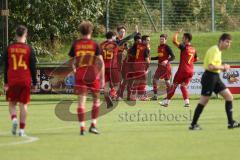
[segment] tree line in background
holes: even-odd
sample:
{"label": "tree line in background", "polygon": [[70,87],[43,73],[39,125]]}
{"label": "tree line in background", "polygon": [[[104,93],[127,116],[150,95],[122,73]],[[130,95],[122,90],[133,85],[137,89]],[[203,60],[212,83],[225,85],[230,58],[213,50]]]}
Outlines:
{"label": "tree line in background", "polygon": [[[83,20],[91,20],[95,25],[95,35],[101,34],[105,32],[104,23],[105,25],[106,0],[9,0],[9,8],[10,12],[9,21],[9,33],[10,41],[13,41],[15,27],[19,24],[26,25],[29,29],[29,39],[37,52],[38,55],[50,54],[49,51],[54,52],[54,47],[63,42],[72,40],[78,36],[77,30],[79,23]],[[164,19],[166,24],[170,24],[167,29],[172,30],[177,26],[182,26],[187,25],[191,27],[196,25],[199,31],[203,30],[206,31],[206,29],[211,23],[210,13],[211,9],[211,0],[164,0],[164,6],[166,11]],[[142,6],[138,6],[143,2],[140,0],[110,0],[110,16],[115,15],[112,27],[124,23],[127,25],[136,24],[141,22],[141,18],[146,17],[146,12]],[[240,11],[240,0],[215,0],[216,22],[216,26],[226,30],[239,28],[240,24],[240,20],[239,15],[234,14]],[[161,15],[161,0],[146,0],[144,1],[155,23],[160,27]],[[143,24],[143,27],[148,27]]]}
{"label": "tree line in background", "polygon": [[88,20],[92,22],[96,25],[96,33],[100,32],[102,29],[100,24],[103,24],[104,4],[104,0],[10,0],[9,3],[10,16],[9,17],[9,37],[12,42],[14,35],[15,27],[20,24],[26,25],[29,30],[29,40],[32,44],[37,52],[37,54],[49,54],[48,50],[53,51],[56,46],[63,41],[68,41],[73,39],[78,36],[78,31],[77,33],[78,26],[82,20]]}

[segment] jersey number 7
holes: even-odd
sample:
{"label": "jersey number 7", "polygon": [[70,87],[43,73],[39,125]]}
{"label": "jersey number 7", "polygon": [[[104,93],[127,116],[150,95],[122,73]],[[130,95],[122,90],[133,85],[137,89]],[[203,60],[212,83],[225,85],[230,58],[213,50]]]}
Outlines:
{"label": "jersey number 7", "polygon": [[192,60],[194,57],[194,53],[189,53],[189,57],[188,64],[191,64]]}

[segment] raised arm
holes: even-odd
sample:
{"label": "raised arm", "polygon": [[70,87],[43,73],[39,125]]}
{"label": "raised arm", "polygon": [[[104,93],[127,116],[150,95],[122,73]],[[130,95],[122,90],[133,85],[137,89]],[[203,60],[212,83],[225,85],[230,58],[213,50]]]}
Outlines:
{"label": "raised arm", "polygon": [[178,39],[179,32],[180,34],[182,31],[182,29],[181,29],[175,33],[173,37],[173,44],[178,47],[181,51],[185,49],[185,45],[184,44],[179,42]]}
{"label": "raised arm", "polygon": [[180,42],[179,43],[178,38],[179,32],[176,32],[173,37],[173,44],[179,48]]}
{"label": "raised arm", "polygon": [[128,41],[134,38],[134,36],[139,32],[135,32],[133,33],[130,35],[129,35],[123,39],[118,41],[118,45],[120,46],[127,42]]}

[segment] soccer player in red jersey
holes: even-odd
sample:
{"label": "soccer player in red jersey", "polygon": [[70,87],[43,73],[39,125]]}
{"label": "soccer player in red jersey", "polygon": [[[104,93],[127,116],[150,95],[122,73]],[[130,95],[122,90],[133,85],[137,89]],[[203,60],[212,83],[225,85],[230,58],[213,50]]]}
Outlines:
{"label": "soccer player in red jersey", "polygon": [[130,35],[126,37],[125,38],[126,32],[126,28],[123,26],[121,26],[117,27],[117,31],[118,35],[116,39],[116,43],[118,44],[119,48],[119,57],[118,57],[120,62],[122,62],[122,61],[124,57],[124,51],[127,51],[128,50],[128,46],[127,42],[133,38],[138,34],[138,27],[136,24],[135,28],[135,32]]}
{"label": "soccer player in red jersey", "polygon": [[16,108],[17,103],[19,104],[20,112],[19,132],[19,136],[26,136],[24,131],[26,123],[27,111],[28,103],[30,102],[30,98],[31,84],[33,85],[32,89],[35,90],[37,82],[36,75],[36,61],[35,54],[32,48],[26,43],[27,35],[27,28],[21,25],[16,28],[16,37],[17,41],[9,45],[4,53],[4,62],[5,66],[4,73],[4,84],[5,82],[4,88],[6,92],[6,99],[9,103],[9,111],[12,121],[12,134],[15,135],[17,134],[17,130],[18,124]]}
{"label": "soccer player in red jersey", "polygon": [[80,39],[74,41],[74,42],[69,53],[70,57],[74,58],[74,67],[73,67],[75,74],[75,92],[78,96],[78,106],[77,111],[80,124],[80,135],[85,135],[85,107],[86,97],[89,89],[92,93],[93,99],[92,114],[91,116],[92,122],[88,132],[95,134],[99,134],[99,133],[96,127],[97,120],[99,112],[100,102],[100,87],[104,87],[105,80],[104,79],[104,64],[102,56],[100,52],[100,48],[96,42],[91,39],[91,37],[93,30],[93,26],[91,22],[84,21],[80,25],[79,30],[81,35]]}
{"label": "soccer player in red jersey", "polygon": [[136,90],[137,97],[135,97],[140,99],[138,100],[145,101],[149,99],[146,97],[146,93],[147,77],[148,69],[150,62],[150,38],[148,35],[144,35],[143,37],[142,35],[142,43],[138,43],[135,48],[132,48],[132,50],[130,52],[134,54],[135,58],[134,63],[134,74],[133,76],[134,80],[132,88],[133,92],[135,92]]}
{"label": "soccer player in red jersey", "polygon": [[120,62],[118,60],[118,46],[116,42],[115,43],[116,38],[116,34],[114,32],[110,31],[106,33],[106,41],[102,42],[100,46],[105,66],[105,84],[104,91],[105,97],[107,104],[108,108],[112,106],[112,101],[111,99],[115,97],[109,97],[109,88],[112,87],[116,90],[115,87],[119,85],[120,80],[119,67]]}
{"label": "soccer player in red jersey", "polygon": [[139,33],[134,36],[134,42],[133,46],[129,49],[126,57],[123,62],[122,69],[122,81],[119,88],[118,93],[118,100],[121,100],[123,98],[123,94],[126,87],[127,85],[127,100],[133,101],[137,100],[131,98],[131,89],[134,76],[133,75],[134,70],[133,66],[134,66],[135,57],[136,56],[132,55],[131,51],[135,48],[138,43],[141,43],[141,34]]}
{"label": "soccer player in red jersey", "polygon": [[183,98],[185,102],[185,107],[189,107],[190,106],[189,101],[189,95],[187,90],[187,86],[189,83],[193,75],[194,67],[193,63],[197,61],[197,56],[195,48],[191,46],[192,35],[189,33],[185,33],[183,34],[182,43],[180,44],[177,39],[178,35],[180,31],[178,32],[176,32],[173,38],[173,43],[179,48],[181,52],[180,55],[180,63],[177,71],[174,77],[173,83],[168,93],[167,92],[167,96],[161,104],[162,106],[167,107],[169,104],[172,97],[173,96],[178,85],[180,85],[181,93],[182,91]]}
{"label": "soccer player in red jersey", "polygon": [[173,61],[175,58],[175,56],[171,48],[166,44],[167,40],[167,35],[165,34],[161,34],[160,37],[160,44],[158,47],[158,56],[154,57],[151,57],[151,60],[158,60],[158,67],[154,75],[153,80],[153,86],[154,96],[150,99],[155,100],[157,100],[158,99],[157,94],[157,83],[159,79],[164,79],[167,88],[166,89],[166,93],[167,93],[170,87],[171,70],[171,66],[170,61]]}
{"label": "soccer player in red jersey", "polygon": [[[117,31],[118,35],[116,40],[116,44],[117,43],[119,48],[118,52],[119,52],[118,56],[118,60],[120,63],[120,68],[119,72],[121,76],[121,74],[123,65],[123,60],[125,59],[126,55],[126,51],[128,50],[128,46],[127,42],[133,38],[134,38],[134,37],[138,32],[138,27],[136,24],[135,28],[135,32],[130,35],[126,37],[125,38],[126,32],[126,28],[123,26],[121,26],[117,27]],[[113,89],[111,89],[111,94],[116,96],[116,91]]]}

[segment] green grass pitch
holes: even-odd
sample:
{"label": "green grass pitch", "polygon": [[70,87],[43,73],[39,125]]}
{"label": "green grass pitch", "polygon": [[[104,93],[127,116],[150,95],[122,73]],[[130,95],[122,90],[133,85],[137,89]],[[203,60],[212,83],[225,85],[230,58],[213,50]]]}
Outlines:
{"label": "green grass pitch", "polygon": [[[161,108],[157,101],[138,102],[135,106],[128,106],[125,102],[121,102],[113,111],[99,118],[98,125],[101,135],[93,135],[88,133],[84,136],[79,136],[79,126],[77,122],[65,122],[58,119],[54,113],[54,109],[59,100],[63,98],[76,99],[75,96],[57,95],[33,95],[31,103],[29,107],[29,113],[26,131],[29,137],[25,138],[14,137],[10,134],[11,124],[8,112],[7,104],[4,100],[4,97],[0,97],[0,160],[26,160],[30,159],[35,160],[77,160],[81,159],[86,160],[114,160],[147,160],[159,159],[162,160],[193,160],[207,159],[216,160],[238,160],[240,155],[239,149],[240,129],[227,130],[224,102],[222,99],[212,99],[204,111],[200,120],[200,123],[203,128],[203,131],[188,131],[188,126],[198,100],[197,96],[192,96],[191,108],[183,108],[184,101],[178,96],[173,100],[169,108]],[[235,119],[240,120],[240,101],[235,95],[234,108],[234,115]],[[71,111],[74,112],[76,107],[76,102],[71,107]],[[91,107],[90,99],[87,103],[87,108]],[[168,119],[163,117],[163,115],[168,116]],[[149,117],[155,114],[155,117]]]}

